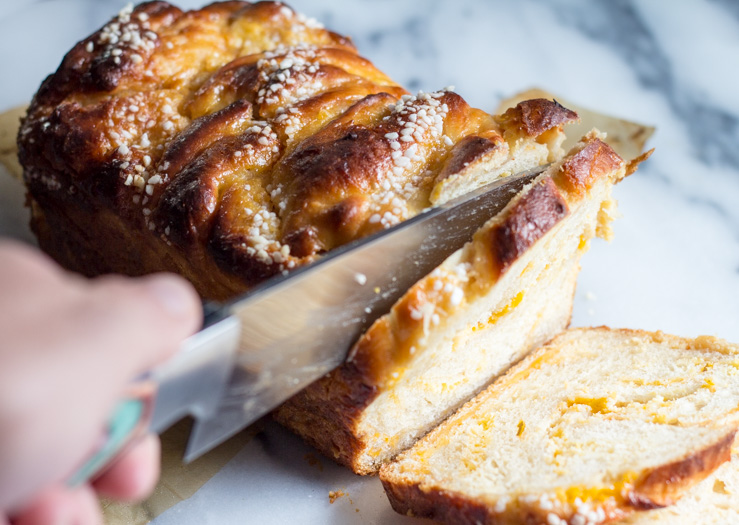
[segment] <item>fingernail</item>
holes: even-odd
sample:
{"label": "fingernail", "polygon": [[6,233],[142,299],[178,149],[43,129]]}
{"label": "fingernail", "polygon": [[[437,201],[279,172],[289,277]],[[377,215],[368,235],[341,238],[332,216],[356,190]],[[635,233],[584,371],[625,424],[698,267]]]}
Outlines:
{"label": "fingernail", "polygon": [[180,278],[173,275],[161,274],[150,276],[145,279],[144,286],[156,299],[169,314],[176,317],[180,317],[191,311],[192,307],[193,293],[187,284]]}

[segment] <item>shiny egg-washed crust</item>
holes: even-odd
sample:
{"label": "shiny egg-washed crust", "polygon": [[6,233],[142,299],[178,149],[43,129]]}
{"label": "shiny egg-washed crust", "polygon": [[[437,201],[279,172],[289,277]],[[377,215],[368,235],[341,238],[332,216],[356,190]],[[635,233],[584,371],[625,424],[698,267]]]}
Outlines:
{"label": "shiny egg-washed crust", "polygon": [[[434,291],[434,275],[417,282],[393,307],[390,313],[378,319],[360,339],[352,350],[346,363],[297,394],[274,413],[278,421],[300,435],[327,456],[361,474],[371,474],[379,468],[379,464],[368,465],[361,457],[369,446],[358,427],[363,412],[392,381],[392,374],[407,364],[409,347],[418,345],[424,334],[424,320],[413,313],[422,310],[425,302],[432,301],[440,307],[435,310],[442,313],[450,311],[449,291]],[[464,259],[473,261],[472,273],[477,276],[466,284],[463,291],[468,300],[490,288],[517,259],[548,231],[569,214],[571,208],[587,196],[588,191],[600,178],[609,177],[615,182],[632,172],[648,155],[626,164],[594,131],[582,140],[562,162],[559,169],[551,168],[537,179],[535,183],[512,200],[504,210],[476,233],[471,244],[464,248],[475,252]]]}
{"label": "shiny egg-washed crust", "polygon": [[32,226],[43,249],[67,267],[90,276],[111,272],[135,275],[159,271],[177,271],[193,282],[201,295],[211,299],[227,299],[278,273],[290,270],[333,248],[392,225],[450,196],[477,166],[493,172],[533,149],[545,149],[540,163],[556,160],[563,125],[577,118],[575,113],[544,98],[523,102],[497,119],[469,105],[451,90],[412,96],[357,54],[350,40],[327,30],[279,2],[221,2],[190,12],[156,0],[123,11],[103,28],[77,44],[37,91],[17,140],[32,212]]}
{"label": "shiny egg-washed crust", "polygon": [[[552,523],[551,512],[538,505],[511,500],[500,513],[494,504],[454,491],[429,486],[413,482],[391,471],[392,464],[385,464],[380,474],[383,486],[394,510],[405,515],[430,518],[443,523],[486,525],[517,523],[542,524]],[[673,504],[692,488],[730,459],[737,432],[737,428],[727,428],[725,435],[709,446],[692,451],[676,461],[642,471],[634,482],[625,487],[621,499],[603,505],[603,517],[592,523],[610,523],[624,518],[636,511],[663,508]],[[736,346],[714,337],[706,336],[690,339],[656,332],[628,329],[615,329],[602,326],[591,328],[578,328],[573,330],[588,330],[654,340],[655,342],[689,350],[711,349],[721,353],[736,352]],[[557,338],[548,345],[536,350],[494,383],[490,388],[500,392],[519,381],[521,375],[529,372],[528,366],[551,358],[557,352],[551,352],[549,346],[557,348]],[[484,401],[484,393],[465,404],[449,421],[475,411]],[[431,443],[447,429],[440,425],[422,439]],[[569,519],[565,516],[557,516],[556,523],[576,525],[587,521],[581,519]],[[401,462],[404,454],[412,454],[411,450],[398,457]]]}

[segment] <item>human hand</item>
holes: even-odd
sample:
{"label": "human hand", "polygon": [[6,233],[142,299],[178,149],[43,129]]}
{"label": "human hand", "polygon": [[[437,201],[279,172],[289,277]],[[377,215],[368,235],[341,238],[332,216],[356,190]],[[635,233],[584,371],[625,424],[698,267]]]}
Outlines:
{"label": "human hand", "polygon": [[152,490],[159,473],[159,441],[154,435],[144,438],[94,482],[70,489],[64,481],[95,452],[107,421],[129,382],[142,372],[164,360],[176,350],[180,342],[197,329],[201,318],[199,299],[192,288],[179,277],[165,274],[134,279],[115,276],[86,280],[64,272],[36,250],[14,243],[0,240],[0,448],[0,525],[11,519],[14,525],[89,525],[102,523],[96,493],[120,500],[139,500]]}

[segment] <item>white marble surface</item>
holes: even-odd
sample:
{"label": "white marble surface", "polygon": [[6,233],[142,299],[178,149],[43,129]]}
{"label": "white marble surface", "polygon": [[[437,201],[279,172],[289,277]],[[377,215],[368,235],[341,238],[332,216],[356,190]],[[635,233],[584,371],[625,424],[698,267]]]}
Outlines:
{"label": "white marble surface", "polygon": [[[596,242],[584,259],[573,315],[573,325],[602,325],[660,330],[687,336],[714,334],[739,343],[739,57],[739,2],[728,0],[515,1],[371,0],[294,0],[291,5],[341,33],[351,35],[362,54],[410,89],[431,90],[451,84],[474,105],[491,111],[504,96],[537,85],[590,108],[657,126],[657,133],[649,145],[658,148],[654,156],[616,191],[623,217],[616,222],[613,243]],[[322,471],[303,459],[310,449],[277,427],[270,426],[192,498],[176,506],[155,521],[156,525],[271,523],[414,523],[391,512],[376,479],[361,479],[321,459]],[[55,68],[66,49],[118,11],[122,2],[89,0],[13,1],[0,2],[0,70],[5,80],[0,95],[0,110],[27,101],[43,77]],[[19,188],[4,182],[0,204],[0,234],[27,235]],[[328,490],[344,489],[349,495],[329,505]],[[187,0],[179,5],[198,7],[202,2]]]}

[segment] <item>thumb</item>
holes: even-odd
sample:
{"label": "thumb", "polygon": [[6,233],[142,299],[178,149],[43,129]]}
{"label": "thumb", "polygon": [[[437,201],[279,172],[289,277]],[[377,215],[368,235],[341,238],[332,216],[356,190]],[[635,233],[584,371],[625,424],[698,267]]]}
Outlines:
{"label": "thumb", "polygon": [[89,289],[70,323],[85,332],[78,335],[85,343],[80,351],[103,360],[99,366],[111,369],[110,364],[118,365],[112,371],[130,376],[138,374],[161,362],[174,353],[184,339],[195,332],[202,324],[202,312],[200,300],[191,285],[183,279],[172,274],[158,274],[134,279],[117,276],[108,276],[87,282]]}
{"label": "thumb", "polygon": [[193,288],[181,278],[169,274],[134,279],[112,276],[91,280],[82,280],[56,270],[50,265],[39,264],[30,272],[23,273],[28,265],[18,264],[11,267],[10,281],[17,280],[28,292],[20,298],[17,312],[5,323],[7,346],[2,353],[4,366],[0,370],[0,401],[8,401],[0,404],[0,426],[4,426],[3,445],[0,449],[0,505],[8,508],[28,501],[35,491],[50,483],[63,480],[89,455],[115,402],[124,392],[126,386],[136,375],[160,362],[176,351],[183,339],[195,331],[201,322],[201,305]]}

